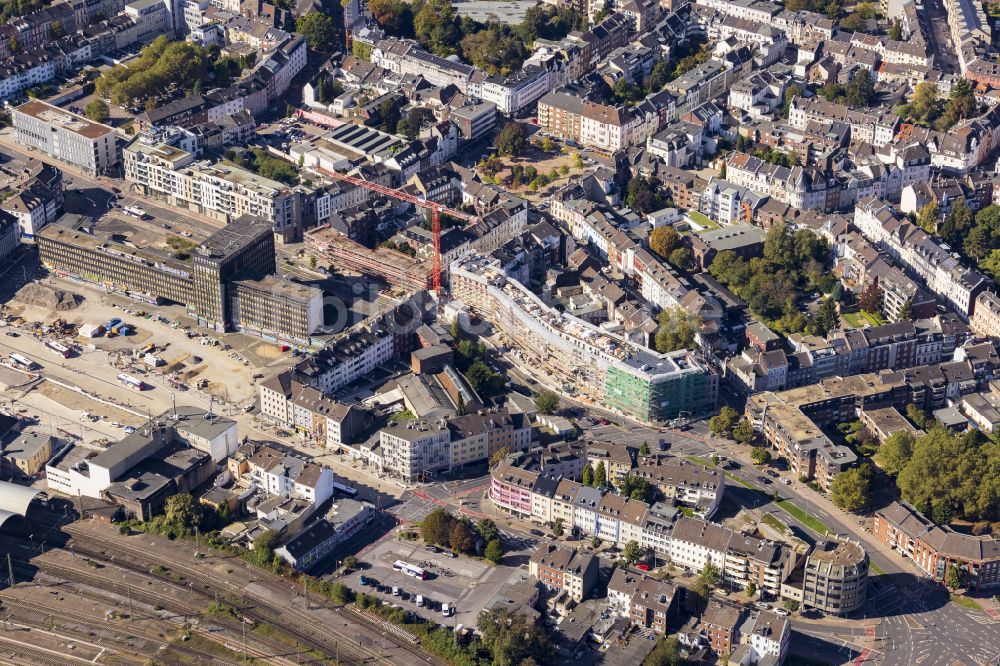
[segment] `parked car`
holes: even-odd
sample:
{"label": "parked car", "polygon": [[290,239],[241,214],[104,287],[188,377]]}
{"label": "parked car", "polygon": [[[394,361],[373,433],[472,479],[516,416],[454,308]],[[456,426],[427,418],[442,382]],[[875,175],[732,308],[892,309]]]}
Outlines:
{"label": "parked car", "polygon": [[397,586],[393,586],[392,589],[392,595],[395,596],[399,596],[401,595],[401,591],[399,587]]}
{"label": "parked car", "polygon": [[425,548],[426,550],[430,552],[435,553],[439,552],[439,550],[436,546],[428,544]]}
{"label": "parked car", "polygon": [[781,616],[785,616],[786,617],[790,615],[790,614],[788,610],[783,608],[775,608],[773,612]]}
{"label": "parked car", "polygon": [[765,473],[769,476],[773,478],[778,478],[778,474],[775,470],[768,469]]}
{"label": "parked car", "polygon": [[772,484],[771,480],[764,476],[758,476],[757,479],[760,482],[765,485]]}
{"label": "parked car", "polygon": [[782,478],[781,480],[781,484],[782,483],[789,486],[792,485],[792,481],[786,478]]}
{"label": "parked car", "polygon": [[447,550],[443,551],[446,557],[451,558],[457,558],[458,556],[457,554],[451,551]]}

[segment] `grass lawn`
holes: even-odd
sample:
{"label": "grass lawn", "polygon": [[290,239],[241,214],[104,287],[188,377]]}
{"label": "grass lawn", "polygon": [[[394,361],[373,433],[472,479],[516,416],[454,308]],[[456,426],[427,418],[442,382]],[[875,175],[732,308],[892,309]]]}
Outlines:
{"label": "grass lawn", "polygon": [[718,229],[719,225],[714,222],[709,218],[700,212],[695,210],[689,210],[686,214],[693,222],[704,229]]}
{"label": "grass lawn", "polygon": [[807,513],[803,510],[787,500],[778,500],[776,504],[802,523],[822,536],[830,532],[829,528],[817,519]]}
{"label": "grass lawn", "polygon": [[885,324],[886,322],[880,313],[870,313],[866,311],[862,310],[861,313],[862,317],[867,321],[873,326],[880,326]]}
{"label": "grass lawn", "polygon": [[950,601],[971,610],[982,611],[982,607],[975,601],[967,597],[950,593]]}
{"label": "grass lawn", "polygon": [[789,528],[771,513],[767,513],[762,516],[762,521],[780,533],[785,534],[789,533]]}

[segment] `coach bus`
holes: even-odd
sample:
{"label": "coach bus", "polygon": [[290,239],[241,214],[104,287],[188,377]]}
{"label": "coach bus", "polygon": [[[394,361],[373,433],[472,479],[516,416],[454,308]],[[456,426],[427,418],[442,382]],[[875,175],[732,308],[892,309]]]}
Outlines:
{"label": "coach bus", "polygon": [[146,211],[141,208],[133,206],[127,206],[122,209],[122,211],[125,215],[136,218],[142,220],[146,219],[147,215]]}
{"label": "coach bus", "polygon": [[11,353],[9,356],[10,360],[17,366],[28,370],[32,370],[36,368],[37,364],[29,359],[17,353]]}
{"label": "coach bus", "polygon": [[71,357],[71,349],[68,347],[56,341],[46,341],[45,344],[46,348],[61,356],[65,359]]}
{"label": "coach bus", "polygon": [[117,380],[124,385],[135,390],[140,391],[145,390],[145,385],[142,381],[123,373],[117,375]]}
{"label": "coach bus", "polygon": [[335,491],[348,498],[355,499],[358,495],[358,491],[356,488],[337,482],[333,482],[332,486]]}
{"label": "coach bus", "polygon": [[426,571],[423,569],[410,564],[401,560],[396,560],[393,565],[393,569],[412,577],[422,580],[426,579]]}

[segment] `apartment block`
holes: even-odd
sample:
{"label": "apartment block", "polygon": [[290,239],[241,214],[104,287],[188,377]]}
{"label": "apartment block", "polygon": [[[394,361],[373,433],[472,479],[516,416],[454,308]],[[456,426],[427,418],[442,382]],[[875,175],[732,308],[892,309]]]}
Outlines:
{"label": "apartment block", "polygon": [[117,132],[109,126],[93,122],[40,100],[32,100],[13,109],[12,114],[16,142],[35,149],[53,158],[73,165],[94,176],[105,174],[119,164],[121,156],[117,143]]}
{"label": "apartment block", "polygon": [[598,562],[596,557],[573,548],[566,548],[552,544],[544,545],[533,553],[528,563],[530,575],[536,578],[548,589],[558,592],[564,592],[578,603],[588,597],[597,581],[598,573]]}
{"label": "apartment block", "polygon": [[986,536],[979,537],[955,532],[946,526],[939,526],[914,507],[904,502],[894,502],[885,508],[876,512],[874,534],[880,541],[913,561],[915,567],[926,576],[938,582],[945,582],[952,567],[963,569],[969,589],[986,589],[1000,586],[1000,541]]}

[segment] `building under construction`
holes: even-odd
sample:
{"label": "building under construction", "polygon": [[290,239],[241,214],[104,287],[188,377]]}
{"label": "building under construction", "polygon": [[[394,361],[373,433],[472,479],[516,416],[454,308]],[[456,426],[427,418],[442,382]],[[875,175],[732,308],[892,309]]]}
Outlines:
{"label": "building under construction", "polygon": [[345,235],[331,228],[328,225],[306,232],[304,236],[306,246],[311,253],[340,269],[380,277],[393,286],[410,292],[427,289],[430,284],[431,266],[429,262],[411,257],[399,252],[381,247],[370,249],[352,240]]}
{"label": "building under construction", "polygon": [[242,216],[187,252],[181,253],[169,248],[137,247],[121,234],[102,234],[87,225],[51,224],[36,236],[41,263],[56,274],[101,285],[108,293],[119,293],[139,301],[154,304],[172,302],[184,304],[201,325],[222,332],[236,330],[254,333],[269,339],[311,344],[311,337],[323,324],[322,291],[312,286],[295,283],[275,276],[274,225],[254,216]]}

